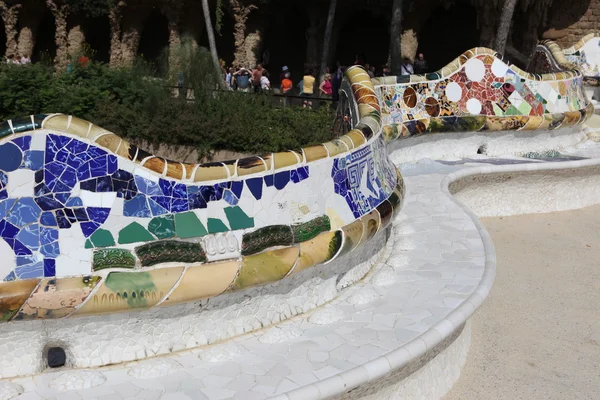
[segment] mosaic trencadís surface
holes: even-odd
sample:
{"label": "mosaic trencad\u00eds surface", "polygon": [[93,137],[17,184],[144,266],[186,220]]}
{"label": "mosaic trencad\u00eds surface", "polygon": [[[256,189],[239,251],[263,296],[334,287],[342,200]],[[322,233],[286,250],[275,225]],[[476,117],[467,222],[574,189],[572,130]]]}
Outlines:
{"label": "mosaic trencad\u00eds surface", "polygon": [[[387,226],[401,206],[403,197],[402,179],[387,156],[382,135],[366,129],[352,131],[342,138],[315,147],[222,163],[192,165],[170,162],[144,152],[111,133],[79,119],[62,115],[35,115],[24,119],[8,121],[1,126],[0,165],[0,253],[4,261],[0,268],[0,320],[23,320],[97,314],[175,304],[276,281],[349,252]],[[357,90],[374,92],[367,74],[355,68],[351,78],[358,83]],[[371,102],[372,111],[378,112],[378,104]]]}
{"label": "mosaic trencad\u00eds surface", "polygon": [[581,71],[584,78],[584,83],[591,85],[596,85],[600,84],[600,36],[596,33],[591,33],[583,38],[571,47],[562,50],[559,45],[551,40],[546,40],[541,42],[537,45],[527,71],[539,74],[557,72],[567,69],[576,68]]}
{"label": "mosaic trencad\u00eds surface", "polygon": [[414,76],[388,77],[375,79],[376,92],[381,99],[382,111],[382,122],[388,138],[405,137],[432,132],[523,130],[554,129],[584,122],[592,108],[583,91],[581,74],[576,70],[547,75],[532,75],[504,62],[498,54],[486,48],[478,48],[465,53],[450,65],[438,72],[424,76]]}

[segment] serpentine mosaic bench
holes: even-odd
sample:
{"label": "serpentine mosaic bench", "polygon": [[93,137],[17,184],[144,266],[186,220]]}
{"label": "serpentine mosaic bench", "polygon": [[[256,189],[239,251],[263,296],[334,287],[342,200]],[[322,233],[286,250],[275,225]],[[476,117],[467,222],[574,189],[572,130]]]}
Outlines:
{"label": "serpentine mosaic bench", "polygon": [[600,87],[600,35],[597,33],[590,33],[569,48],[563,49],[556,43],[551,40],[546,40],[539,43],[536,47],[528,68],[529,72],[537,74],[546,74],[560,72],[570,69],[578,69],[583,76],[583,80],[589,99],[592,100],[592,96],[598,97],[593,100],[594,104],[597,106],[600,95],[597,88]]}
{"label": "serpentine mosaic bench", "polygon": [[[478,48],[467,52],[436,74],[371,79],[361,67],[350,67],[343,83],[340,105],[352,129],[341,137],[317,146],[231,161],[194,165],[164,160],[135,147],[114,134],[78,118],[62,115],[36,115],[0,124],[0,254],[5,262],[0,268],[0,320],[10,323],[0,326],[0,352],[25,344],[28,359],[15,366],[11,353],[0,359],[0,378],[42,371],[42,350],[52,343],[67,347],[69,366],[88,367],[134,360],[219,341],[273,324],[331,301],[340,291],[366,275],[383,247],[389,227],[402,206],[405,188],[403,179],[389,157],[386,143],[427,133],[557,129],[583,123],[593,110],[582,89],[582,76],[578,70],[535,76],[506,63],[490,49]],[[131,352],[117,351],[122,341],[136,336],[138,331],[172,325],[184,321],[168,338],[158,335],[136,342]],[[118,313],[110,318],[97,315]]]}

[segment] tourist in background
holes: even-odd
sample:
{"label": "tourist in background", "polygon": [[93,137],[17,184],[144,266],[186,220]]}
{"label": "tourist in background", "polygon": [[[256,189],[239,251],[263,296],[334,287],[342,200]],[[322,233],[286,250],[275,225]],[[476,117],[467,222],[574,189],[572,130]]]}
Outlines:
{"label": "tourist in background", "polygon": [[343,77],[344,70],[345,68],[341,66],[339,62],[337,64],[337,68],[332,80],[332,100],[335,102],[339,100],[339,91],[340,87]]}
{"label": "tourist in background", "polygon": [[401,75],[409,75],[414,74],[414,70],[409,58],[405,57],[404,59],[403,57],[403,62],[401,66]]}
{"label": "tourist in background", "polygon": [[225,79],[226,86],[228,90],[233,90],[232,88],[232,84],[234,69],[231,67],[230,67],[227,72]]}
{"label": "tourist in background", "polygon": [[289,73],[290,73],[289,68],[287,66],[283,66],[281,71],[280,74],[280,81],[283,81],[285,79],[285,75]]}
{"label": "tourist in background", "polygon": [[241,68],[236,72],[234,74],[234,90],[249,91],[250,87],[252,86],[250,81],[251,75],[252,77],[251,71],[245,68]]}
{"label": "tourist in background", "polygon": [[365,69],[370,77],[370,78],[374,78],[375,76],[374,71],[374,67],[373,67],[368,63],[367,62],[364,66]]}
{"label": "tourist in background", "polygon": [[270,85],[269,75],[268,71],[265,69],[262,70],[262,75],[260,79],[261,91],[264,92],[268,92],[270,89],[271,83]]}
{"label": "tourist in background", "polygon": [[252,81],[254,92],[260,92],[261,88],[261,82],[263,68],[262,64],[258,64],[252,73]]}
{"label": "tourist in background", "polygon": [[293,83],[291,79],[290,78],[291,76],[289,72],[285,72],[285,73],[282,80],[281,81],[281,85],[280,87],[283,94],[289,93],[292,89],[293,87]]}
{"label": "tourist in background", "polygon": [[423,74],[428,72],[428,66],[427,62],[424,58],[424,57],[423,53],[420,53],[414,63],[414,72],[417,74]]}
{"label": "tourist in background", "polygon": [[[314,93],[314,89],[315,81],[314,72],[311,68],[304,76],[302,82],[302,96],[307,97],[312,97]],[[303,99],[303,106],[304,108],[308,107],[312,107],[312,101],[308,99]]]}
{"label": "tourist in background", "polygon": [[331,98],[333,88],[331,80],[332,80],[331,74],[327,73],[329,74],[326,74],[322,82],[320,83],[319,88],[319,93],[320,97],[327,98]]}
{"label": "tourist in background", "polygon": [[20,62],[22,65],[29,64],[31,63],[31,59],[27,56],[24,53],[21,57]]}

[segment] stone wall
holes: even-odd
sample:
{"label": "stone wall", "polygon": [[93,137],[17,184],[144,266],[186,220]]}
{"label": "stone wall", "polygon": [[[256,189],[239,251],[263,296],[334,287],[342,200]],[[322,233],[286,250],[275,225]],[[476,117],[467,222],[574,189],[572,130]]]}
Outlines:
{"label": "stone wall", "polygon": [[554,39],[561,47],[565,48],[574,44],[586,35],[594,31],[600,31],[600,0],[578,0],[570,2],[561,1],[553,6],[549,22],[550,29],[543,34],[543,39]]}

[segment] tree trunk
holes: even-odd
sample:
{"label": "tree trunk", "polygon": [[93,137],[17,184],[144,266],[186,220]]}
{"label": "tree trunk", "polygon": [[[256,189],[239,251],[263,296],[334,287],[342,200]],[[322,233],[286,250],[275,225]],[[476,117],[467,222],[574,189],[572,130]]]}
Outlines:
{"label": "tree trunk", "polygon": [[235,51],[234,56],[233,66],[237,68],[242,67],[253,67],[256,62],[256,58],[253,56],[251,61],[248,56],[248,50],[246,44],[247,40],[250,35],[246,36],[246,24],[250,13],[257,8],[255,5],[251,5],[245,6],[241,0],[230,0],[230,4],[232,8],[234,21],[235,21],[234,28]]}
{"label": "tree trunk", "polygon": [[337,4],[337,0],[330,0],[330,3],[327,21],[323,40],[322,53],[318,77],[324,76],[327,65],[332,34],[336,8]]}
{"label": "tree trunk", "polygon": [[316,70],[319,66],[319,52],[320,48],[319,37],[323,27],[323,20],[321,16],[321,8],[314,4],[308,8],[309,27],[307,27],[306,34],[306,41],[307,43],[306,48],[305,69],[309,70],[310,69]]}
{"label": "tree trunk", "polygon": [[55,35],[56,47],[55,68],[57,72],[64,71],[68,63],[68,37],[67,26],[68,6],[66,5],[59,6],[52,0],[46,0],[46,4],[54,16],[56,28]]}
{"label": "tree trunk", "polygon": [[402,58],[401,47],[402,21],[402,0],[393,0],[391,19],[390,36],[390,54],[391,72],[395,75],[401,75]]}
{"label": "tree trunk", "polygon": [[503,54],[505,49],[512,21],[514,10],[517,0],[505,0],[501,15],[500,21],[496,35],[495,44],[495,49],[498,53]]}
{"label": "tree trunk", "polygon": [[[210,50],[214,66],[216,72],[218,77],[221,78],[222,73],[219,61],[216,45],[214,33],[209,9],[208,0],[202,0],[202,5],[203,11],[206,27]],[[224,79],[218,79],[219,84],[224,87]]]}
{"label": "tree trunk", "polygon": [[109,65],[112,67],[116,67],[121,66],[123,62],[122,55],[122,49],[121,36],[122,32],[121,28],[122,14],[122,8],[125,2],[121,1],[110,9],[108,17],[111,31],[110,54],[110,58]]}
{"label": "tree trunk", "polygon": [[0,0],[0,10],[2,15],[2,19],[4,23],[5,32],[6,38],[6,56],[12,56],[16,58],[20,57],[17,51],[17,34],[18,12],[22,4],[18,4],[10,6],[4,2]]}

